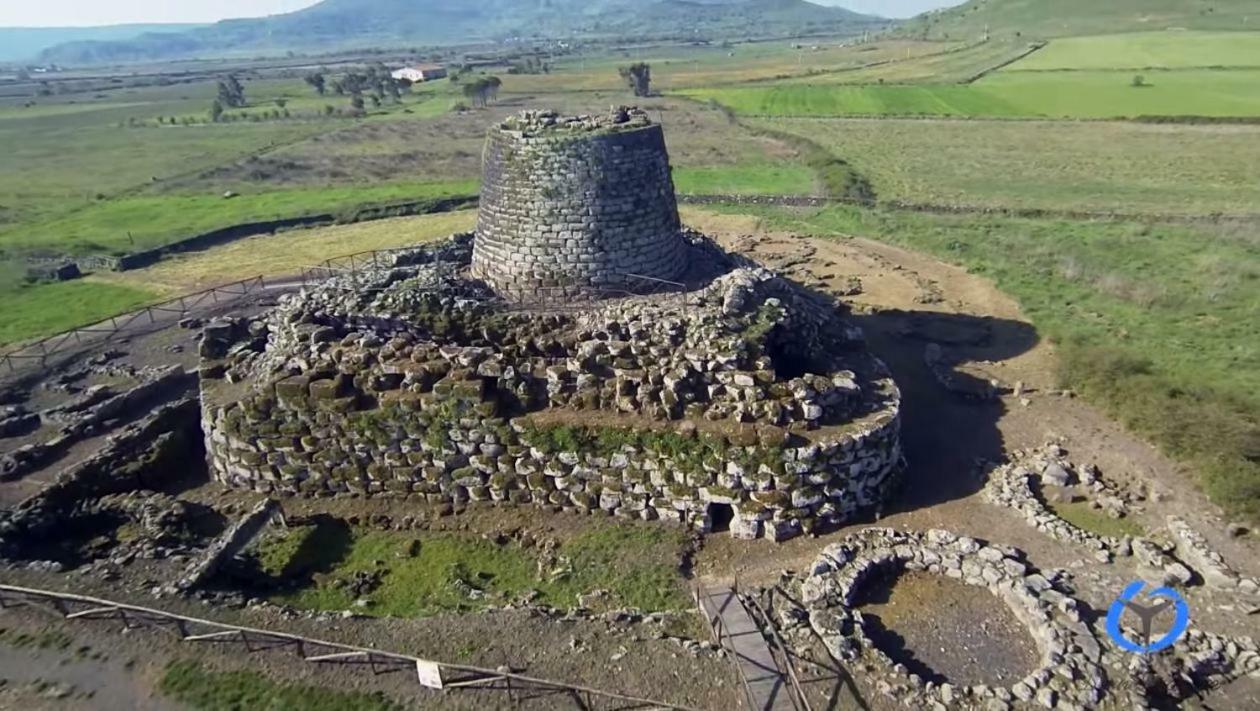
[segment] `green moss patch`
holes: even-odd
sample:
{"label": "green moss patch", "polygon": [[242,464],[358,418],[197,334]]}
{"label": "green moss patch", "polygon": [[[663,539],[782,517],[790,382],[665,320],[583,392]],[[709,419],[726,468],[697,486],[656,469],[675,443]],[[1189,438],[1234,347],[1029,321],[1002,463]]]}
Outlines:
{"label": "green moss patch", "polygon": [[1081,529],[1099,535],[1117,538],[1144,536],[1145,532],[1141,525],[1129,518],[1116,519],[1099,510],[1092,508],[1087,501],[1067,503],[1057,503],[1050,505],[1051,509],[1064,520]]}

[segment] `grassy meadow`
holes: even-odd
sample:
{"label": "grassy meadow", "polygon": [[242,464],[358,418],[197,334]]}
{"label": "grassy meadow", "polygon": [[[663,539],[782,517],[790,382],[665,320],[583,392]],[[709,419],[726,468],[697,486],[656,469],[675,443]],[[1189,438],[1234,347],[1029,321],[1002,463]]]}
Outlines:
{"label": "grassy meadow", "polygon": [[1028,43],[991,41],[965,46],[958,51],[913,55],[904,60],[852,72],[838,71],[766,82],[679,89],[677,93],[696,99],[715,101],[744,116],[924,116],[970,118],[1040,118],[1110,119],[1152,116],[1260,117],[1260,33],[1254,32],[1157,32],[1057,39],[1011,64],[1004,64],[1028,50]]}
{"label": "grassy meadow", "polygon": [[117,273],[101,273],[88,277],[91,281],[154,291],[166,296],[174,296],[261,275],[278,276],[295,275],[330,258],[366,251],[405,247],[469,231],[475,226],[475,210],[453,212],[287,231],[276,234],[245,238],[212,249],[175,255],[147,268]]}
{"label": "grassy meadow", "polygon": [[1004,71],[1050,71],[1174,69],[1217,67],[1225,68],[1236,67],[1260,68],[1260,25],[1255,32],[1146,32],[1061,38],[1052,40],[1046,47],[1009,67]]}
{"label": "grassy meadow", "polygon": [[122,254],[162,246],[176,240],[229,225],[311,214],[348,212],[357,207],[370,204],[477,194],[477,182],[465,180],[442,183],[391,183],[271,190],[225,198],[221,195],[139,195],[103,201],[65,216],[31,224],[21,230],[0,236],[0,248],[30,253],[48,249],[61,254]]}
{"label": "grassy meadow", "polygon": [[1197,69],[1152,72],[1143,75],[1143,86],[1133,86],[1135,74],[1127,70],[1051,72],[1000,71],[971,84],[893,84],[873,85],[792,83],[686,90],[681,94],[701,101],[714,101],[744,116],[906,117],[1115,119],[1154,116],[1260,117],[1260,70],[1225,70]]}
{"label": "grassy meadow", "polygon": [[81,280],[70,282],[43,284],[24,288],[11,282],[0,286],[0,296],[5,306],[0,317],[0,350],[5,345],[56,333],[98,322],[116,314],[123,313],[159,300],[160,293],[144,284],[128,285]]}
{"label": "grassy meadow", "polygon": [[988,33],[995,37],[1016,37],[1051,38],[1163,30],[1183,31],[1190,30],[1260,30],[1260,24],[1254,0],[1216,0],[1189,3],[1185,0],[1061,0],[1042,2],[1035,0],[969,0],[962,4],[946,10],[917,17],[898,28],[897,33],[905,36],[950,39],[978,37]]}
{"label": "grassy meadow", "polygon": [[1078,210],[1129,213],[1189,214],[1260,212],[1260,181],[1253,179],[1260,156],[1260,126],[1188,126],[1109,122],[999,122],[902,120],[754,119],[748,125],[782,131],[810,139],[846,161],[872,183],[878,198],[913,203],[1058,210]]}

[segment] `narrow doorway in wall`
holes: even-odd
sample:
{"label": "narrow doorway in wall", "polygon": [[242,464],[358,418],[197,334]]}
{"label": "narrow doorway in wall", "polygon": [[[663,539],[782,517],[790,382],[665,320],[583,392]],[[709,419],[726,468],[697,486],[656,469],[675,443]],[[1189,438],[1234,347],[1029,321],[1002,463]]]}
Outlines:
{"label": "narrow doorway in wall", "polygon": [[714,533],[729,532],[731,524],[734,518],[734,508],[729,504],[710,503],[708,508],[708,512],[710,519],[710,531]]}

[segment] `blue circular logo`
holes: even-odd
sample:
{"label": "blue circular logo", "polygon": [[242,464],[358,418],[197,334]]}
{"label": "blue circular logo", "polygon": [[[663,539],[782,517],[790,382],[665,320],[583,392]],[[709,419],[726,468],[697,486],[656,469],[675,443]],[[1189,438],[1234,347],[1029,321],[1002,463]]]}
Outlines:
{"label": "blue circular logo", "polygon": [[[1135,653],[1148,654],[1163,650],[1175,644],[1187,630],[1189,622],[1189,607],[1183,598],[1173,589],[1166,587],[1155,588],[1143,597],[1146,602],[1136,599],[1146,587],[1146,583],[1138,581],[1129,584],[1119,598],[1112,603],[1106,619],[1106,631],[1113,641],[1124,650]],[[1143,641],[1137,644],[1125,637],[1120,627],[1120,618],[1126,610],[1135,614],[1141,622]],[[1175,619],[1169,631],[1157,640],[1152,641],[1151,634],[1156,618],[1171,608],[1175,610]]]}

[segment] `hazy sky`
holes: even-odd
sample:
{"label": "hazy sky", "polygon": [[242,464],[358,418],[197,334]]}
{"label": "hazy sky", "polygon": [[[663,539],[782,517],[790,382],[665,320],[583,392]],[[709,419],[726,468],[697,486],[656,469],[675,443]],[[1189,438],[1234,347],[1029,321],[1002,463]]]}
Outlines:
{"label": "hazy sky", "polygon": [[[129,23],[190,22],[208,22],[230,17],[250,17],[287,12],[314,4],[318,0],[0,0],[0,26],[84,26]],[[908,17],[933,8],[957,4],[963,0],[813,0],[822,4],[838,5],[859,11],[894,17]]]}

